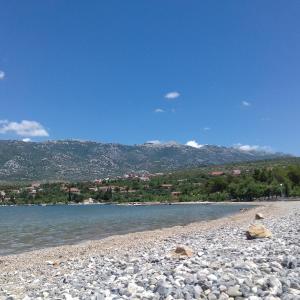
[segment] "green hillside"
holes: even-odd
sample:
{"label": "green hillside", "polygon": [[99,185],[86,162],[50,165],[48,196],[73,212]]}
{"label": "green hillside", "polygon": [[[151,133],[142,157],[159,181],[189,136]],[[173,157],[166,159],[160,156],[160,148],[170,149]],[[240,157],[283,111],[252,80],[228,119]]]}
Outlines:
{"label": "green hillside", "polygon": [[237,200],[242,201],[265,200],[273,200],[279,197],[300,197],[300,158],[286,158],[254,162],[229,164],[198,168],[172,172],[165,174],[148,175],[134,174],[127,178],[113,178],[95,181],[66,182],[23,184],[2,184],[0,188],[1,204],[58,203],[79,203],[83,202],[92,203],[100,202],[105,203],[141,202],[148,201],[170,202],[175,201],[214,201]]}

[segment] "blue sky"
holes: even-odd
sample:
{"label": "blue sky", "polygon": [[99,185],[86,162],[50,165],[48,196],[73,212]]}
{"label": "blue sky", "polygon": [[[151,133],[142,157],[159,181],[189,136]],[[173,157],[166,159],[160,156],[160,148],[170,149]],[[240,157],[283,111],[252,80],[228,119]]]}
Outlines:
{"label": "blue sky", "polygon": [[300,154],[300,124],[298,120],[300,109],[300,1],[251,0],[247,1],[185,1],[171,0],[93,1],[35,0],[19,1],[12,0],[0,2],[0,139],[30,139],[36,141],[52,139],[77,139],[136,144],[151,140],[186,142],[195,140],[189,144],[243,145],[246,151],[251,146],[268,147],[277,151]]}

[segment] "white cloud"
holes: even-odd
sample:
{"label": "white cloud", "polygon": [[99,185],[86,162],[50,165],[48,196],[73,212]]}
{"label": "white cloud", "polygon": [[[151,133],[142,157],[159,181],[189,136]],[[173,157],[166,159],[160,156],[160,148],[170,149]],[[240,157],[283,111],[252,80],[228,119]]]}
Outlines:
{"label": "white cloud", "polygon": [[244,151],[248,152],[253,151],[260,151],[269,152],[273,152],[272,148],[268,146],[251,145],[249,145],[245,144],[245,145],[239,143],[235,145],[234,144],[234,148]]}
{"label": "white cloud", "polygon": [[252,106],[251,105],[251,103],[247,101],[242,101],[242,105],[246,107]]}
{"label": "white cloud", "polygon": [[172,91],[174,92],[170,92],[165,95],[165,98],[170,100],[175,99],[179,97],[180,97],[180,93],[176,91]]}
{"label": "white cloud", "polygon": [[195,140],[191,140],[187,142],[186,145],[191,147],[198,148],[198,149],[204,146],[200,144],[198,144]]}
{"label": "white cloud", "polygon": [[204,131],[208,131],[212,129],[209,127],[204,127],[203,129]]}
{"label": "white cloud", "polygon": [[21,136],[30,137],[44,137],[49,136],[49,135],[45,128],[39,123],[35,121],[23,120],[20,123],[16,122],[10,122],[6,120],[2,120],[0,123],[0,134],[4,134],[11,133]]}
{"label": "white cloud", "polygon": [[163,143],[159,140],[152,140],[145,142],[149,144],[153,144],[158,145]]}
{"label": "white cloud", "polygon": [[244,151],[255,151],[259,149],[259,146],[257,145],[242,145],[237,148]]}
{"label": "white cloud", "polygon": [[163,109],[159,108],[158,108],[153,111],[156,113],[161,113],[165,112]]}
{"label": "white cloud", "polygon": [[1,70],[0,71],[0,80],[3,80],[5,77],[5,72]]}
{"label": "white cloud", "polygon": [[21,140],[24,142],[29,142],[33,141],[29,138],[25,138]]}

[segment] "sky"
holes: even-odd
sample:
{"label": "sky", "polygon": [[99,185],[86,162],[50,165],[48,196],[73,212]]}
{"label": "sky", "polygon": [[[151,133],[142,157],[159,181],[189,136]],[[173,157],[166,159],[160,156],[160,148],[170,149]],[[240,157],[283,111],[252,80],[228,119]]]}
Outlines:
{"label": "sky", "polygon": [[230,0],[226,1],[172,0],[115,0],[105,1],[25,0],[0,1],[0,139],[14,139],[38,141],[65,139],[74,139],[127,144],[139,144],[149,141],[159,142],[174,141],[196,147],[206,144],[234,146],[246,151],[253,149],[262,149],[300,155],[300,48],[300,0],[294,0]]}

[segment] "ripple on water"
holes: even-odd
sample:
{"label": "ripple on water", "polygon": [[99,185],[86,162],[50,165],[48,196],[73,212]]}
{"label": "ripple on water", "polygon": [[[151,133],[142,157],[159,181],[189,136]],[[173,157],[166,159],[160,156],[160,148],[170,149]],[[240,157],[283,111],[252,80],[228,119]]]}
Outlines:
{"label": "ripple on water", "polygon": [[180,205],[129,206],[105,205],[68,206],[64,205],[43,207],[39,206],[0,207],[0,255],[4,255],[22,252],[41,248],[61,245],[66,244],[74,244],[85,240],[100,239],[111,235],[169,227],[179,225],[185,225],[193,222],[202,221],[220,218],[227,215],[239,212],[240,209],[247,206],[236,204],[232,205],[224,204],[184,204]]}

